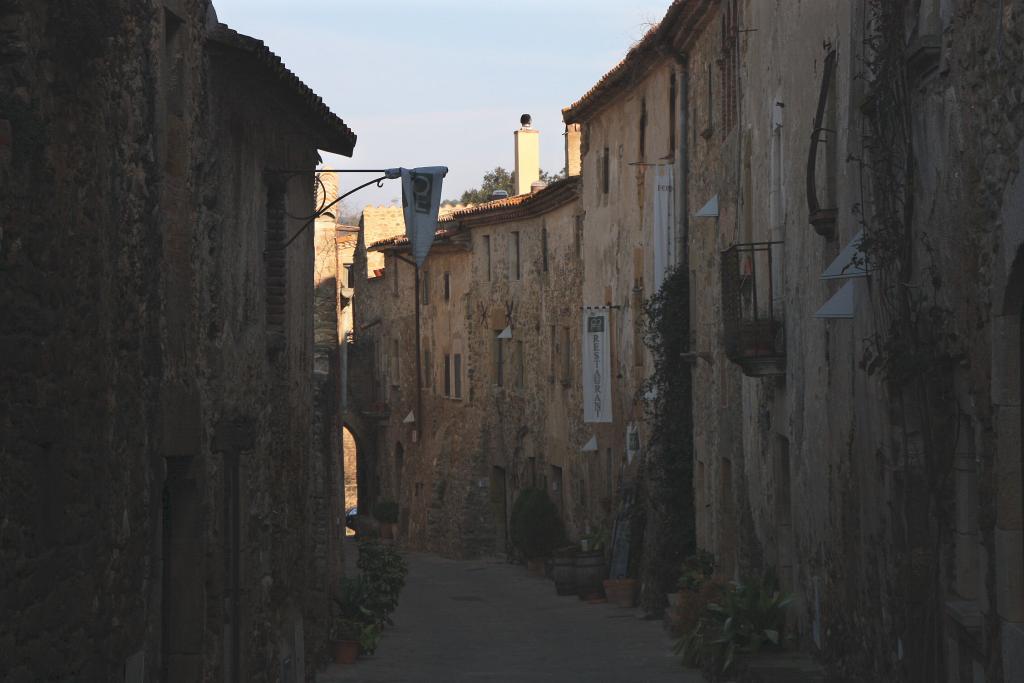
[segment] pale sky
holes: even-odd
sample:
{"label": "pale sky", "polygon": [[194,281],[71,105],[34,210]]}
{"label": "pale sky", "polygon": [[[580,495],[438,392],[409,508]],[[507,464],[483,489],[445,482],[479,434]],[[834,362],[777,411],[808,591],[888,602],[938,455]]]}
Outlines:
{"label": "pale sky", "polygon": [[[281,0],[213,0],[220,20],[240,32],[262,39],[359,136],[352,159],[325,155],[325,160],[339,168],[374,168],[442,165],[450,168],[442,196],[455,199],[467,188],[479,186],[483,173],[499,165],[511,171],[514,165],[512,132],[518,127],[521,113],[530,113],[541,134],[541,168],[553,173],[564,167],[562,108],[582,96],[665,12],[671,0],[519,0],[308,0],[298,3]],[[399,182],[392,180],[381,189],[371,186],[345,201],[350,209],[400,198]],[[371,178],[346,174],[341,177],[342,191]]]}

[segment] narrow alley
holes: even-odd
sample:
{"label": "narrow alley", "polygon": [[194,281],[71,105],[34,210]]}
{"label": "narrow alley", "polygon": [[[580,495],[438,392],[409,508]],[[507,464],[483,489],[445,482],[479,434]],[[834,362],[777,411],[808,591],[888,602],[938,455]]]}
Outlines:
{"label": "narrow alley", "polygon": [[476,0],[367,2],[256,0],[0,0],[0,683],[339,683],[351,681],[670,681],[722,683],[1024,683],[1024,0]]}
{"label": "narrow alley", "polygon": [[695,683],[704,680],[696,671],[685,669],[671,652],[671,643],[660,620],[642,620],[640,610],[621,608],[609,603],[590,604],[572,596],[556,596],[551,580],[529,574],[523,566],[509,564],[498,559],[463,561],[441,558],[435,555],[414,553],[407,556],[410,568],[409,579],[394,618],[396,625],[386,630],[375,653],[350,666],[333,665],[317,678],[318,683],[337,683],[352,681],[669,681]]}

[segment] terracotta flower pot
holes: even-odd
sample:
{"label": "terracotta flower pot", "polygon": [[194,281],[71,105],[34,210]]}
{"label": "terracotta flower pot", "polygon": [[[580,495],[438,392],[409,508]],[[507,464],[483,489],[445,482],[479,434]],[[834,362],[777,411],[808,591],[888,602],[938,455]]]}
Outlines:
{"label": "terracotta flower pot", "polygon": [[335,663],[341,665],[346,665],[355,663],[359,653],[359,642],[354,640],[343,640],[335,642]]}
{"label": "terracotta flower pot", "polygon": [[623,608],[631,608],[635,606],[636,579],[624,578],[622,579],[608,579],[603,581],[604,589],[609,601]]}

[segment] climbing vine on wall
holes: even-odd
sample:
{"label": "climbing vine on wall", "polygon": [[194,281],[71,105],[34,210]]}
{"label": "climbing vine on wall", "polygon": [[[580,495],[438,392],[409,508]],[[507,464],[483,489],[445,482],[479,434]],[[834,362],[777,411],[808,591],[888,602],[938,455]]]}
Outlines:
{"label": "climbing vine on wall", "polygon": [[642,480],[646,492],[644,509],[645,521],[642,572],[643,591],[641,598],[644,608],[656,611],[663,607],[664,593],[671,590],[683,558],[692,553],[695,547],[693,492],[693,450],[691,366],[685,357],[690,345],[688,269],[679,266],[667,274],[662,289],[646,302],[644,312],[644,340],[654,359],[653,372],[641,390],[646,399],[647,415],[651,436],[647,447]]}
{"label": "climbing vine on wall", "polygon": [[872,331],[864,341],[861,369],[882,379],[892,405],[894,434],[890,466],[898,469],[904,485],[890,500],[894,533],[912,540],[893,561],[901,569],[892,590],[890,607],[897,631],[914,640],[904,664],[913,680],[934,680],[941,667],[941,648],[936,648],[942,633],[942,606],[936,600],[914,602],[906,598],[916,589],[924,595],[943,596],[940,557],[944,534],[950,527],[948,495],[956,437],[949,426],[957,424],[952,382],[954,365],[962,354],[962,343],[956,334],[952,310],[942,304],[944,282],[933,245],[925,231],[915,228],[915,193],[919,175],[914,143],[913,95],[908,68],[907,5],[886,0],[869,0],[861,74],[867,85],[862,134],[863,154],[858,159],[862,173],[862,201],[854,209],[865,231],[860,247],[870,273]]}

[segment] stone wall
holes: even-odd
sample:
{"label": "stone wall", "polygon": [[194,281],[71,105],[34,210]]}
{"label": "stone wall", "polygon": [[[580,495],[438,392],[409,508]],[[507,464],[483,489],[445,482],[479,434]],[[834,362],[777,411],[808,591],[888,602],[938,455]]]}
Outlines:
{"label": "stone wall", "polygon": [[[589,506],[599,507],[599,489],[580,465],[579,447],[585,441],[579,423],[578,369],[580,261],[576,251],[576,205],[571,196],[557,205],[518,217],[488,219],[485,204],[480,215],[461,223],[458,211],[440,223],[446,233],[435,244],[420,274],[422,386],[420,401],[416,401],[415,309],[415,275],[402,240],[376,246],[385,264],[384,278],[366,280],[361,270],[357,277],[358,302],[355,313],[358,351],[373,357],[372,386],[356,396],[356,405],[369,406],[378,426],[374,456],[360,459],[371,468],[360,491],[377,499],[398,500],[401,510],[400,533],[406,545],[459,557],[507,552],[507,519],[517,492],[528,485],[551,487],[572,535],[585,526]],[[501,342],[504,367],[501,387],[496,382],[496,335],[510,326],[513,339]],[[519,274],[510,274],[513,232],[519,237]],[[572,354],[563,374],[561,355],[551,344]],[[357,252],[356,264],[367,263]]]}
{"label": "stone wall", "polygon": [[300,680],[313,677],[313,654],[325,645],[330,532],[319,526],[331,479],[313,449],[312,235],[307,232],[273,260],[263,256],[302,225],[285,216],[312,212],[310,183],[276,183],[269,169],[313,169],[321,130],[282,123],[313,118],[264,64],[235,51],[245,39],[216,26],[206,2],[124,3],[111,0],[76,9],[64,2],[0,3],[6,31],[0,70],[0,176],[3,343],[10,356],[3,375],[1,578],[5,618],[0,626],[0,678],[7,680]]}

